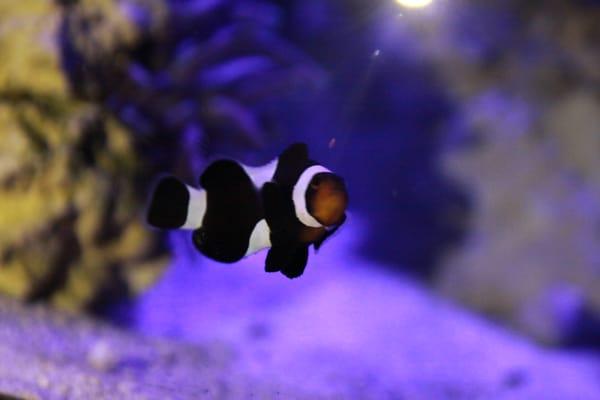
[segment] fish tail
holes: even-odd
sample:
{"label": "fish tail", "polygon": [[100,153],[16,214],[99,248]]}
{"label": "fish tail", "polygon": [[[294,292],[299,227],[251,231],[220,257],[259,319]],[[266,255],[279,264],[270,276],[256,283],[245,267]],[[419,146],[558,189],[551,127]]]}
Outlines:
{"label": "fish tail", "polygon": [[175,177],[170,176],[161,179],[156,186],[151,197],[150,203],[147,214],[147,220],[150,225],[160,229],[196,229],[202,226],[202,222],[206,208],[206,192],[203,190],[197,190],[186,185]]}

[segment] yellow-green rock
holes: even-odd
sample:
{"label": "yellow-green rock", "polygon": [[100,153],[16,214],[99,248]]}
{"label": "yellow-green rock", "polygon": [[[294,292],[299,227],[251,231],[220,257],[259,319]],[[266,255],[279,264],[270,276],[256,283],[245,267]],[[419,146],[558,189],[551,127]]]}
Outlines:
{"label": "yellow-green rock", "polygon": [[[0,1],[0,221],[0,292],[24,300],[47,300],[66,309],[80,310],[102,301],[137,292],[153,282],[165,263],[164,258],[153,256],[157,238],[142,225],[140,216],[143,193],[136,193],[134,182],[142,167],[131,141],[130,133],[120,124],[97,106],[80,101],[71,94],[61,66],[57,36],[62,9],[47,0]],[[108,2],[96,1],[99,6]]]}

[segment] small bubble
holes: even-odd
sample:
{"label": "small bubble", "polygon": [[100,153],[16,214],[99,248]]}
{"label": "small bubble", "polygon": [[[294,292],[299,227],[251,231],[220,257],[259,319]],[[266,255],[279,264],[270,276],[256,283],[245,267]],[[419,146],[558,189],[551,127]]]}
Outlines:
{"label": "small bubble", "polygon": [[47,389],[50,385],[50,380],[45,376],[40,376],[37,381],[38,385],[42,388]]}
{"label": "small bubble", "polygon": [[328,148],[331,149],[334,147],[335,147],[336,143],[336,138],[334,137],[332,138],[331,138],[328,144]]}
{"label": "small bubble", "polygon": [[90,365],[97,370],[104,372],[112,370],[118,364],[118,356],[110,342],[100,339],[92,343],[87,355],[87,360]]}

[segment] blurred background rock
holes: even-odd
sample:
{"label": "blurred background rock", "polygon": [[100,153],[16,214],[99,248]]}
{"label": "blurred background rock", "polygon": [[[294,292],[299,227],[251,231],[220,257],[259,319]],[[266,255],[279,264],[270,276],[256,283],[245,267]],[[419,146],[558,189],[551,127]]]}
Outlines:
{"label": "blurred background rock", "polygon": [[579,345],[600,345],[600,115],[600,3],[596,1],[526,3],[514,1],[485,3],[463,1],[440,4],[439,9],[414,25],[431,61],[445,81],[458,109],[445,130],[448,140],[454,144],[443,156],[446,171],[466,185],[474,201],[472,223],[465,246],[454,252],[442,265],[434,281],[436,288],[461,302],[504,321],[545,343]]}
{"label": "blurred background rock", "polygon": [[367,218],[367,231],[360,247],[364,255],[419,278],[438,291],[548,344],[600,344],[600,97],[599,2],[591,0],[568,2],[434,1],[427,9],[405,9],[393,1],[305,0],[301,1],[99,0],[62,1],[27,0],[0,4],[0,96],[1,140],[0,291],[25,300],[45,300],[70,309],[98,309],[103,301],[128,298],[154,282],[167,263],[168,242],[141,224],[146,193],[157,173],[170,172],[193,182],[210,158],[223,154],[256,164],[267,161],[293,140],[308,141],[315,157],[347,177],[354,212]]}

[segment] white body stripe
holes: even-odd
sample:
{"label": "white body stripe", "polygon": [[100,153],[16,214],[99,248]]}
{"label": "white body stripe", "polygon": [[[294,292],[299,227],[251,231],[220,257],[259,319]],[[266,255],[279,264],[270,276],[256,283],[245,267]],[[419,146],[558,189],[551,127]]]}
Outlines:
{"label": "white body stripe", "polygon": [[266,248],[271,248],[270,234],[270,230],[267,223],[265,219],[261,219],[256,225],[252,232],[249,243],[249,246],[245,256],[248,256]]}
{"label": "white body stripe", "polygon": [[[188,186],[187,187],[190,197],[186,222],[180,229],[194,230],[201,227],[207,209],[206,191],[202,189],[198,190]],[[261,219],[255,226],[251,234],[249,241],[249,245],[245,257],[267,248],[271,248],[270,234],[270,230],[265,219]],[[256,167],[247,166],[240,164],[252,181],[255,187],[259,189],[267,182],[271,181],[275,173],[278,163],[278,158],[265,165]]]}
{"label": "white body stripe", "polygon": [[186,185],[190,197],[189,201],[187,214],[187,218],[184,225],[180,229],[189,229],[191,230],[201,228],[207,206],[206,191],[204,190],[198,190],[193,188]]}
{"label": "white body stripe", "polygon": [[267,182],[271,181],[275,173],[278,163],[278,159],[276,159],[263,166],[253,167],[247,166],[240,164],[245,171],[253,182],[256,188],[261,189],[263,185]]}
{"label": "white body stripe", "polygon": [[[245,257],[267,248],[271,248],[270,233],[270,229],[265,219],[261,219],[254,228],[250,237],[248,248]],[[260,190],[264,184],[271,181],[274,175],[278,165],[278,158],[277,158],[265,165],[256,167],[252,167],[240,164],[252,181],[255,187]]]}
{"label": "white body stripe", "polygon": [[306,196],[305,196],[307,188],[314,176],[319,173],[327,173],[331,171],[324,167],[319,165],[315,165],[306,169],[301,175],[293,189],[293,201],[297,218],[305,225],[310,227],[319,228],[324,226],[316,220],[308,211],[306,205]]}

